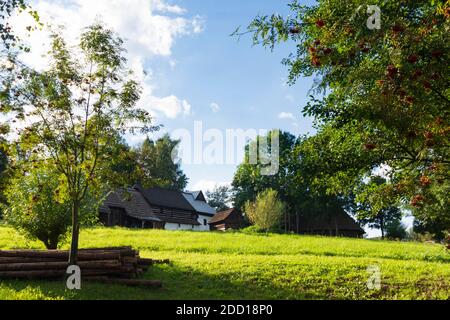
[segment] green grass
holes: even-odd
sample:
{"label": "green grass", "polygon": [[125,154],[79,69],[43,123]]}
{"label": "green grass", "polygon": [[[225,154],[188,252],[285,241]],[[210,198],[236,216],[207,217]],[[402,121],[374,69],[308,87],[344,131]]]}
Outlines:
{"label": "green grass", "polygon": [[[0,299],[450,299],[450,255],[441,245],[339,238],[317,237],[290,235],[252,235],[240,233],[203,233],[154,230],[140,230],[96,228],[84,230],[81,235],[80,247],[93,247],[129,245],[139,249],[143,257],[172,260],[172,264],[153,266],[144,277],[148,279],[159,279],[163,281],[163,289],[147,289],[84,283],[81,291],[65,291],[63,282],[25,281],[0,281]],[[42,248],[41,243],[28,241],[9,228],[0,226],[0,249],[25,248]],[[381,290],[368,290],[366,284],[369,275],[366,268],[372,264],[381,268]]]}

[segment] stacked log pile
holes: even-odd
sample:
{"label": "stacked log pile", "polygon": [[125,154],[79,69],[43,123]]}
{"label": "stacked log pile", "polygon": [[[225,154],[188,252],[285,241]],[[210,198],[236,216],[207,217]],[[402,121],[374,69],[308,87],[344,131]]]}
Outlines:
{"label": "stacked log pile", "polygon": [[[78,261],[77,265],[80,267],[82,279],[92,281],[107,283],[114,283],[135,286],[161,287],[161,282],[156,280],[145,280],[137,279],[152,265],[158,263],[166,263],[169,261],[164,261],[141,258],[138,251],[130,247],[107,247],[109,248],[80,249],[78,255]],[[0,250],[0,279],[61,279],[65,277],[68,264],[69,252],[65,250]]]}

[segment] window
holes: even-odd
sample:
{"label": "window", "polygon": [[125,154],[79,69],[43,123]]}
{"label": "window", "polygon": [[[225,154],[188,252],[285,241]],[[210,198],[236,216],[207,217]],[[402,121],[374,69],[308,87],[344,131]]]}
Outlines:
{"label": "window", "polygon": [[205,219],[204,218],[203,223],[206,227],[207,223],[207,220]]}

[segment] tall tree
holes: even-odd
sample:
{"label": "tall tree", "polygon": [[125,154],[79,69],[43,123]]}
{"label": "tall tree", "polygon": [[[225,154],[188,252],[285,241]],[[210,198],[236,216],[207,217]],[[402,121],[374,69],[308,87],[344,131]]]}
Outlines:
{"label": "tall tree", "polygon": [[176,161],[176,149],[179,143],[179,140],[172,140],[168,134],[154,141],[148,138],[135,150],[137,162],[139,169],[137,182],[141,184],[145,187],[158,186],[175,190],[182,190],[187,186],[188,180],[187,176],[183,173],[180,162]]}
{"label": "tall tree", "polygon": [[18,138],[10,144],[11,161],[16,168],[26,171],[43,163],[51,162],[61,176],[61,192],[67,194],[71,206],[72,226],[72,234],[69,264],[77,264],[77,259],[79,232],[79,212],[89,192],[95,192],[100,182],[98,178],[100,163],[109,161],[110,154],[109,142],[119,134],[140,132],[146,133],[154,129],[150,124],[151,119],[147,111],[135,107],[140,95],[140,87],[125,67],[126,63],[122,39],[100,24],[96,24],[87,28],[81,35],[77,49],[68,46],[59,32],[53,32],[51,40],[50,63],[47,69],[41,72],[31,70],[20,64],[15,64],[11,72],[13,81],[9,82],[1,96],[2,111],[14,116],[13,125],[20,122],[21,126],[13,128]]}
{"label": "tall tree", "polygon": [[[314,142],[321,140],[321,149],[311,150],[314,154],[337,155],[331,163],[341,170],[327,168],[327,158],[320,162],[325,169],[321,183],[336,193],[344,189],[351,193],[355,181],[360,180],[374,168],[384,165],[390,167],[391,182],[389,194],[419,209],[434,205],[433,191],[435,186],[450,179],[450,108],[449,69],[441,66],[449,64],[449,25],[450,9],[447,1],[375,1],[370,3],[379,7],[369,7],[365,1],[320,0],[313,6],[302,6],[299,1],[292,1],[289,6],[292,13],[287,18],[277,14],[257,16],[250,24],[246,32],[236,30],[236,34],[252,33],[254,42],[270,48],[287,41],[296,43],[296,50],[282,62],[289,68],[289,83],[293,85],[300,76],[316,76],[314,89],[316,93],[303,110],[304,114],[315,117],[318,124],[318,136]],[[376,9],[381,11],[381,25],[376,24]],[[339,142],[341,146],[330,143]]]}
{"label": "tall tree", "polygon": [[208,191],[206,192],[206,196],[208,204],[212,207],[218,212],[223,211],[227,209],[229,209],[229,203],[231,200],[231,192],[230,187],[226,186],[227,185],[221,186],[216,185],[213,190]]}
{"label": "tall tree", "polygon": [[[321,173],[315,166],[317,161],[328,161],[328,159],[313,159],[306,153],[299,152],[308,140],[304,137],[298,138],[287,132],[280,132],[279,137],[279,171],[273,175],[263,175],[261,170],[264,165],[259,162],[255,164],[249,162],[251,144],[246,145],[245,160],[237,169],[232,182],[234,199],[234,206],[241,209],[247,201],[254,201],[259,193],[267,189],[272,189],[278,192],[278,197],[287,205],[284,214],[284,230],[298,230],[300,218],[315,215],[331,215],[353,206],[353,198],[328,193],[326,188],[316,184],[316,177]],[[270,139],[271,133],[266,136],[258,137],[257,141]]]}

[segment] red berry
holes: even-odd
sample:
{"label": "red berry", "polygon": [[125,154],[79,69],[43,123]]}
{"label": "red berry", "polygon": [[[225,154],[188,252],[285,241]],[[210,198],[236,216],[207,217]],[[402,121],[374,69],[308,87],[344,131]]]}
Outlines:
{"label": "red berry", "polygon": [[405,101],[409,104],[412,104],[414,102],[414,98],[410,96],[406,97]]}
{"label": "red berry", "polygon": [[320,59],[316,57],[315,56],[312,60],[312,64],[316,67],[320,67],[321,65]]}
{"label": "red berry", "polygon": [[423,84],[424,89],[429,90],[431,90],[431,85],[428,81],[424,81]]}
{"label": "red berry", "polygon": [[325,23],[322,19],[318,19],[315,24],[316,24],[316,26],[320,28],[324,26],[325,24]]}
{"label": "red berry", "polygon": [[423,73],[420,69],[416,69],[418,70],[415,70],[412,76],[412,79],[415,80],[419,78],[419,77],[423,75]]}
{"label": "red berry", "polygon": [[425,187],[426,186],[430,185],[431,183],[431,181],[429,177],[425,176],[421,176],[420,181],[421,185]]}
{"label": "red berry", "polygon": [[399,33],[404,31],[405,30],[404,27],[398,24],[395,24],[392,29],[395,33]]}
{"label": "red berry", "polygon": [[438,58],[442,56],[443,54],[444,53],[440,50],[439,49],[432,51],[432,53],[431,53],[434,58]]}
{"label": "red berry", "polygon": [[428,140],[430,140],[434,138],[434,134],[432,132],[428,131],[427,130],[424,134],[424,137]]}
{"label": "red berry", "polygon": [[391,77],[389,78],[394,78],[398,73],[398,69],[393,65],[388,65],[386,72],[387,76]]}
{"label": "red berry", "polygon": [[408,57],[408,62],[409,62],[413,64],[417,62],[418,60],[418,59],[417,55],[413,54]]}
{"label": "red berry", "polygon": [[372,143],[368,143],[364,145],[365,149],[368,150],[374,150],[376,147],[376,145]]}

